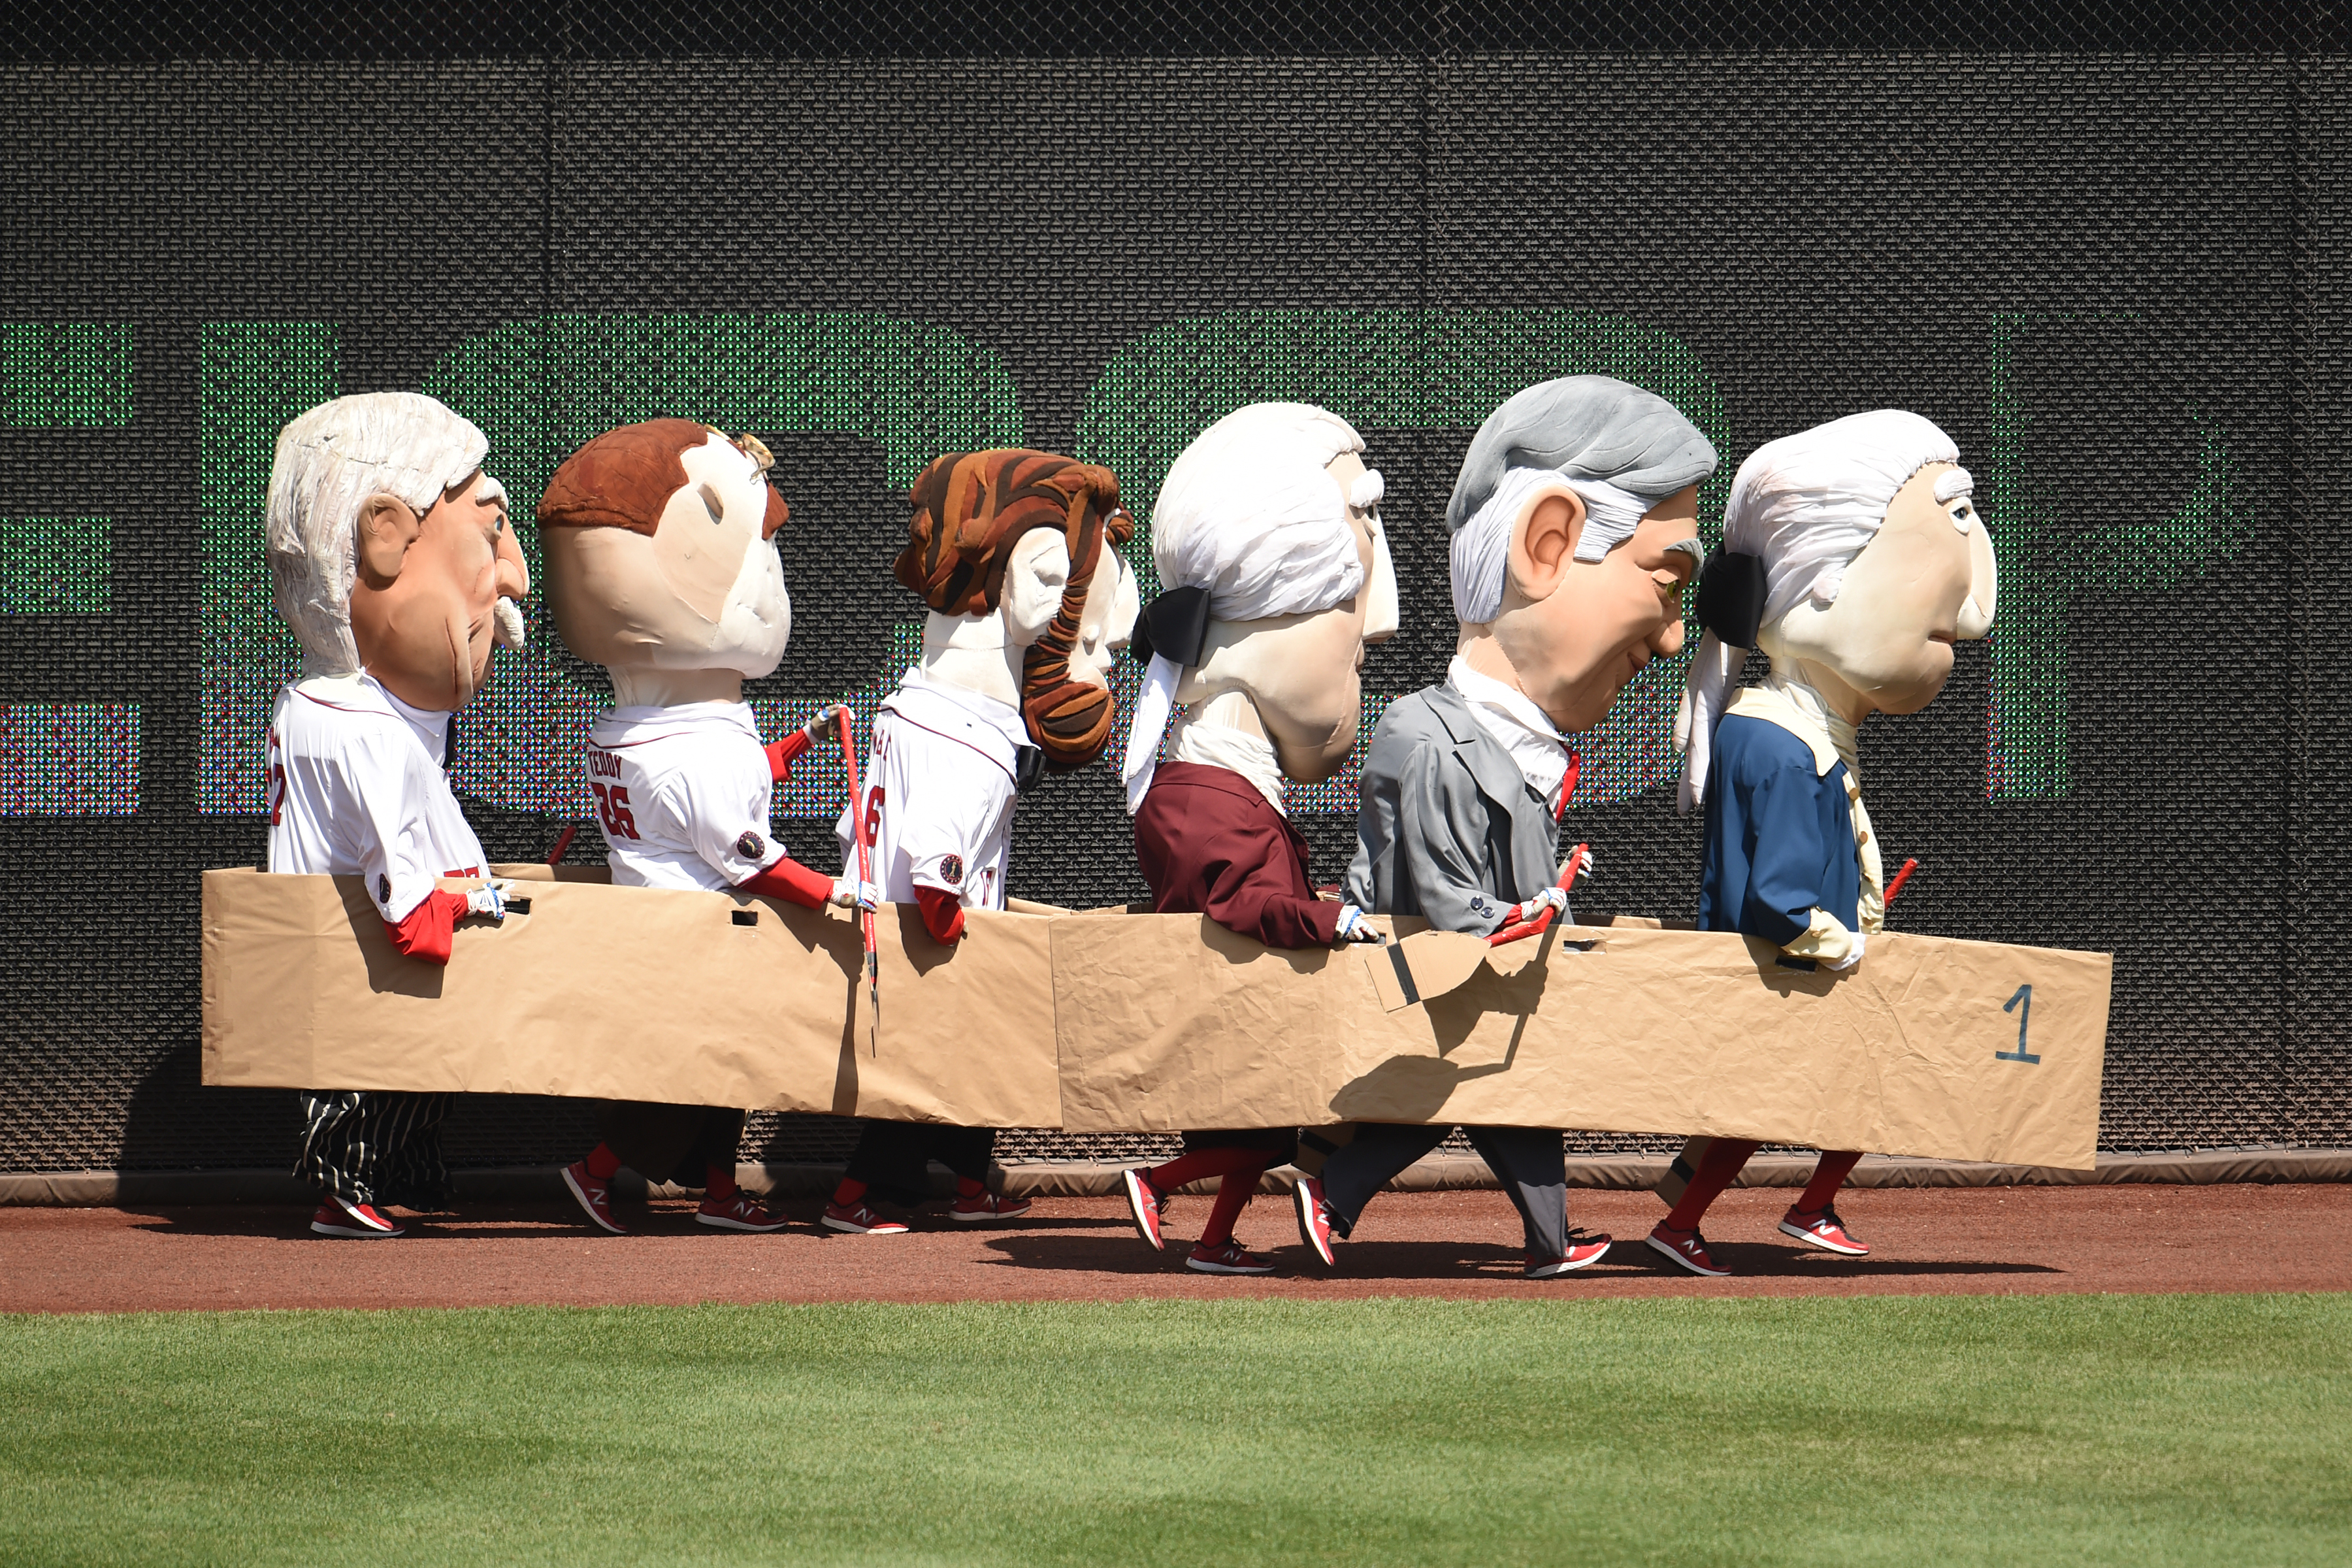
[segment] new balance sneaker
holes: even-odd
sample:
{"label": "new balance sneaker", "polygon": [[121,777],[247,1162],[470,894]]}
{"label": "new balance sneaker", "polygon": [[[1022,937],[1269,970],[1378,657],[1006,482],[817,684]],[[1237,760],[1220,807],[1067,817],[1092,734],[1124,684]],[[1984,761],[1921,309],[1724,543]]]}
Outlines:
{"label": "new balance sneaker", "polygon": [[849,1234],[879,1235],[906,1234],[909,1227],[903,1223],[887,1219],[877,1214],[861,1201],[852,1205],[828,1203],[823,1214],[821,1223],[827,1228]]}
{"label": "new balance sneaker", "polygon": [[1560,1257],[1549,1257],[1528,1250],[1524,1275],[1531,1279],[1555,1278],[1599,1261],[1610,1248],[1613,1238],[1604,1233],[1599,1236],[1571,1230],[1565,1238],[1567,1253]]}
{"label": "new balance sneaker", "polygon": [[1012,1198],[992,1193],[984,1192],[972,1197],[955,1199],[949,1211],[952,1219],[960,1223],[984,1223],[1019,1218],[1028,1213],[1032,1205],[1031,1200]]}
{"label": "new balance sneaker", "polygon": [[739,1189],[728,1198],[719,1201],[706,1197],[698,1206],[697,1219],[703,1226],[739,1232],[771,1233],[784,1228],[788,1223],[787,1219],[772,1215],[760,1202]]}
{"label": "new balance sneaker", "polygon": [[1123,1183],[1133,1222],[1142,1239],[1156,1251],[1164,1249],[1161,1222],[1167,1196],[1151,1184],[1141,1169],[1129,1169],[1123,1172]]}
{"label": "new balance sneaker", "polygon": [[1661,1221],[1646,1237],[1648,1246],[1689,1272],[1710,1277],[1726,1277],[1731,1270],[1714,1262],[1698,1230],[1676,1231]]}
{"label": "new balance sneaker", "polygon": [[1275,1266],[1265,1260],[1246,1251],[1237,1243],[1229,1239],[1215,1247],[1197,1244],[1187,1258],[1187,1268],[1205,1273],[1233,1275],[1261,1275],[1272,1273]]}
{"label": "new balance sneaker", "polygon": [[627,1233],[614,1217],[609,1184],[591,1174],[584,1161],[567,1166],[562,1173],[565,1184],[591,1222],[608,1234],[623,1235]]}
{"label": "new balance sneaker", "polygon": [[1809,1245],[1847,1257],[1868,1257],[1871,1248],[1851,1237],[1833,1207],[1804,1215],[1792,1206],[1783,1216],[1779,1226],[1780,1232]]}
{"label": "new balance sneaker", "polygon": [[1293,1188],[1294,1204],[1302,1239],[1324,1266],[1332,1268],[1336,1263],[1333,1243],[1335,1235],[1331,1213],[1324,1198],[1322,1184],[1318,1177],[1301,1176]]}
{"label": "new balance sneaker", "polygon": [[328,1194],[315,1212],[310,1228],[317,1235],[347,1238],[385,1238],[404,1236],[404,1226],[379,1212],[373,1205],[350,1203]]}

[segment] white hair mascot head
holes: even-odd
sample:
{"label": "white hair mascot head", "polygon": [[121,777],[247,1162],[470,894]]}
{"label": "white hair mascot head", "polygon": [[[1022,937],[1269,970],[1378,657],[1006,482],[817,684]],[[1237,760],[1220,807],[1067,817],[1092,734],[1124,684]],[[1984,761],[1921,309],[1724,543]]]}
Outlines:
{"label": "white hair mascot head", "polygon": [[515,601],[529,591],[529,575],[508,518],[506,495],[499,481],[480,472],[488,446],[482,430],[429,395],[394,392],[352,395],[330,401],[289,422],[278,437],[268,490],[266,546],[277,609],[304,647],[306,675],[349,676],[364,668],[404,700],[430,711],[464,707],[486,679],[492,645],[522,646],[525,626]]}
{"label": "white hair mascot head", "polygon": [[1998,581],[1990,537],[1972,502],[1973,481],[1948,435],[1916,413],[1881,410],[1850,416],[1761,446],[1740,466],[1727,506],[1723,545],[1710,556],[1701,580],[1696,613],[1705,632],[1687,677],[1675,742],[1688,756],[1678,800],[1684,813],[1704,802],[1715,731],[1751,647],[1771,657],[1775,669],[1814,688],[1848,721],[1857,723],[1871,711],[1916,712],[1936,697],[1952,668],[1952,642],[1985,637],[1993,618]]}
{"label": "white hair mascot head", "polygon": [[1396,584],[1378,512],[1384,481],[1362,464],[1363,441],[1345,419],[1303,403],[1267,403],[1237,409],[1207,428],[1171,464],[1154,509],[1150,546],[1162,589],[1138,623],[1134,647],[1150,660],[1121,767],[1130,813],[1139,807],[1154,774],[1160,746],[1175,705],[1236,690],[1248,695],[1287,776],[1310,783],[1330,775],[1353,745],[1360,711],[1362,647],[1396,630]]}

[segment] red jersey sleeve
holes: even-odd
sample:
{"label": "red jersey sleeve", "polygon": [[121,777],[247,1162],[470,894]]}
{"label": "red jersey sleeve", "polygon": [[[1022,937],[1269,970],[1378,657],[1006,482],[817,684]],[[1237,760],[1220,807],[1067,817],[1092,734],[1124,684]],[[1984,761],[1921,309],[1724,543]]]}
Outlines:
{"label": "red jersey sleeve", "polygon": [[404,955],[437,965],[447,965],[453,953],[455,921],[467,914],[467,901],[464,895],[436,889],[416,905],[400,923],[383,922],[395,949]]}
{"label": "red jersey sleeve", "polygon": [[779,898],[810,908],[822,908],[832,895],[833,879],[803,865],[787,855],[737,885],[738,890]]}
{"label": "red jersey sleeve", "polygon": [[772,781],[781,782],[787,779],[793,761],[811,749],[813,743],[804,731],[796,731],[782,739],[766,745],[762,749],[770,767]]}
{"label": "red jersey sleeve", "polygon": [[925,927],[934,940],[943,944],[951,944],[960,939],[965,929],[964,912],[960,898],[945,889],[919,884],[915,889],[919,907]]}

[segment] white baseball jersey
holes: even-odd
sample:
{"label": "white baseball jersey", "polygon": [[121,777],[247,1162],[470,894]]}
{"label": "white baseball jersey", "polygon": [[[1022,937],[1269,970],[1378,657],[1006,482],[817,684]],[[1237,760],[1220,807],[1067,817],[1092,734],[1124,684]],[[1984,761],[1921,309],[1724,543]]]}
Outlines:
{"label": "white baseball jersey", "polygon": [[769,837],[772,777],[751,708],[742,702],[703,702],[665,707],[618,707],[597,719],[584,756],[587,776],[608,850],[613,881],[617,885],[714,889],[734,887],[785,857],[784,847]]}
{"label": "white baseball jersey", "polygon": [[364,673],[348,678],[314,677],[280,689],[268,731],[268,866],[274,873],[361,875],[383,920],[397,926],[433,891],[437,877],[481,875],[487,858],[455,799],[443,768],[449,714],[410,708]]}
{"label": "white baseball jersey", "polygon": [[[1004,908],[1006,863],[1015,801],[1016,748],[1029,743],[1019,710],[1000,700],[909,668],[881,707],[863,787],[872,853],[872,877],[891,902],[913,902],[918,885],[954,892],[965,908]],[[846,868],[855,868],[856,852],[847,810],[835,824]]]}

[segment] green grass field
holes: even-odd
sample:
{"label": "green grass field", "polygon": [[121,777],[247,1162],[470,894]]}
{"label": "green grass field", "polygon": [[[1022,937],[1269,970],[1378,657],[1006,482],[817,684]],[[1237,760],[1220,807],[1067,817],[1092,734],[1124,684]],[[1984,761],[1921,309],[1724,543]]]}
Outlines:
{"label": "green grass field", "polygon": [[0,1562],[347,1563],[2337,1563],[2352,1556],[2352,1297],[2051,1297],[1477,1304],[1428,1302],[549,1310],[0,1318]]}

